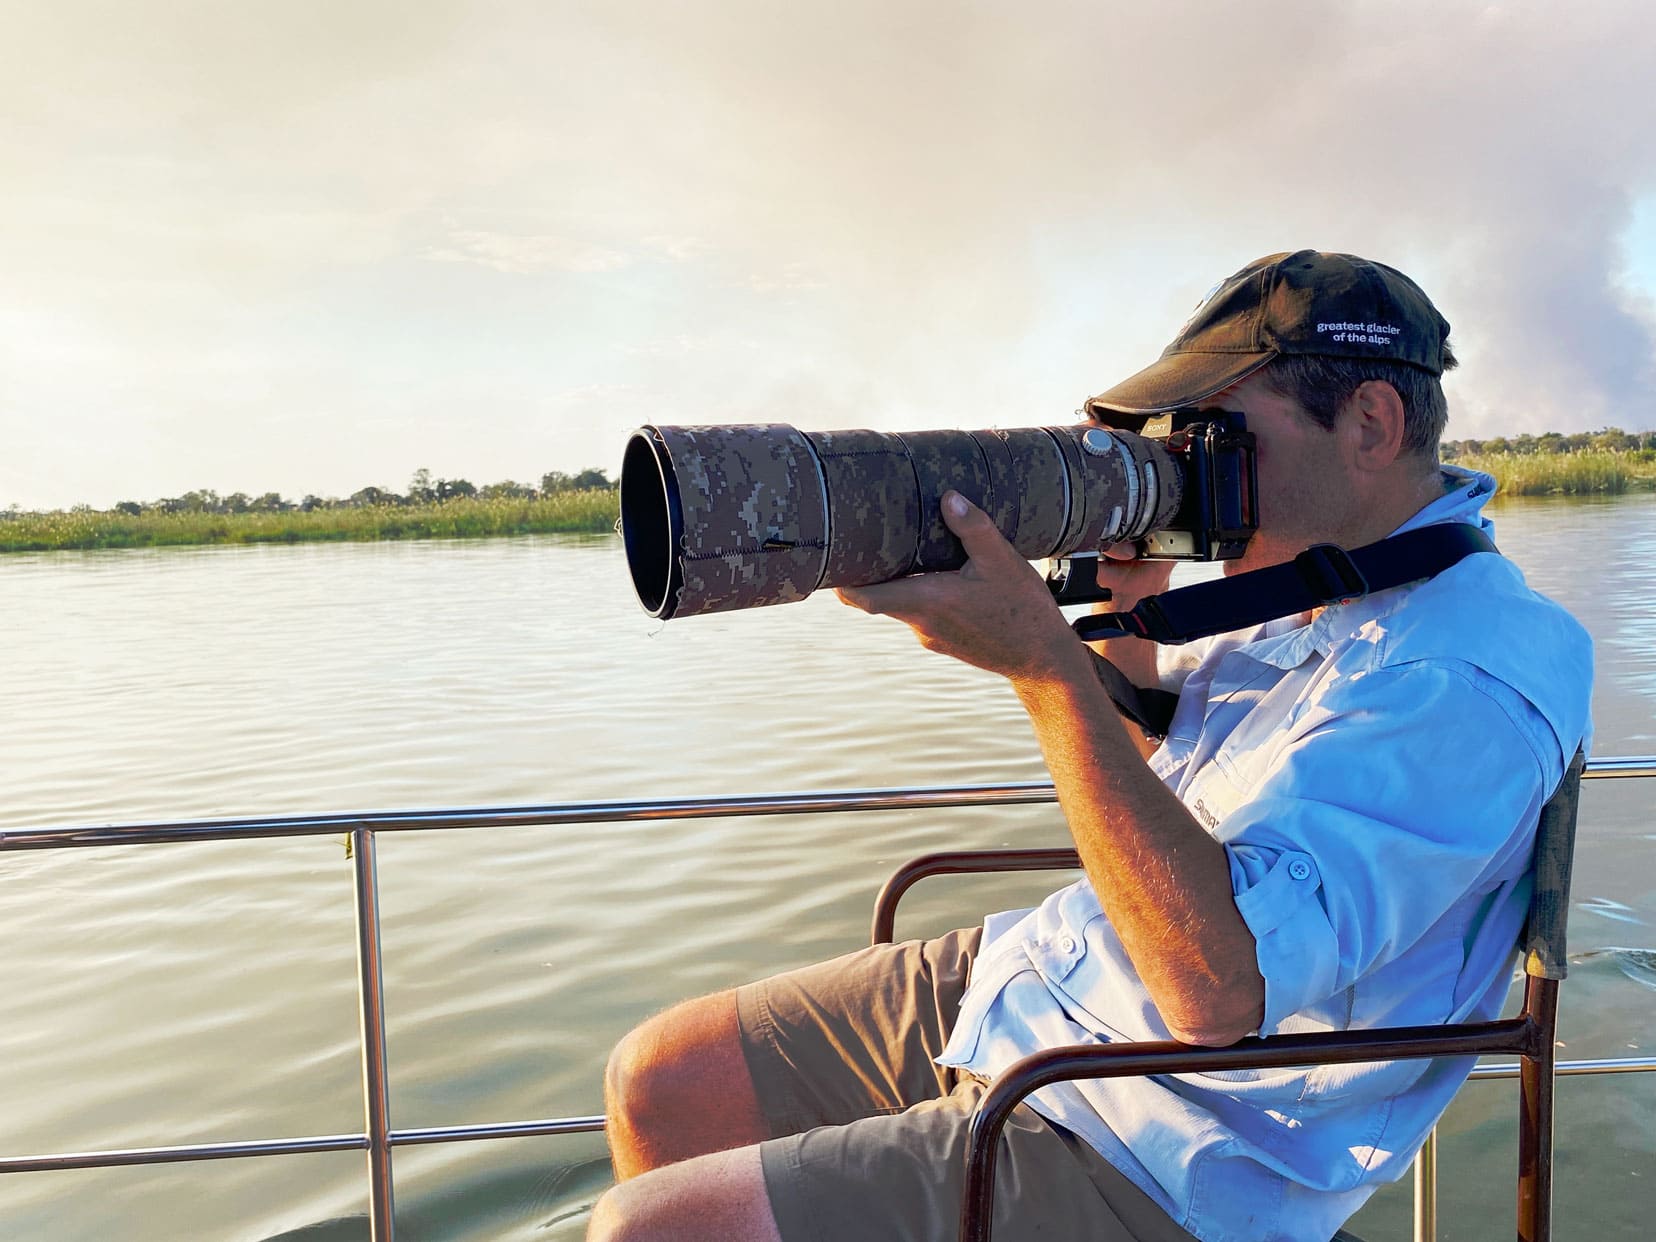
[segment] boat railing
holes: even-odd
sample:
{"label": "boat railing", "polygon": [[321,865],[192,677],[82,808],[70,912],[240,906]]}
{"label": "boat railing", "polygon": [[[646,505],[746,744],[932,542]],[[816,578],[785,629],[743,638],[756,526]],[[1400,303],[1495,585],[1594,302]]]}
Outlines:
{"label": "boat railing", "polygon": [[[516,807],[405,811],[0,830],[0,852],[317,836],[347,836],[352,860],[365,1127],[361,1133],[0,1157],[0,1173],[39,1172],[358,1150],[366,1154],[371,1242],[394,1242],[392,1151],[399,1147],[598,1132],[605,1126],[601,1115],[399,1130],[390,1127],[376,838],[378,834],[815,813],[1003,806],[1055,802],[1055,790],[1049,781],[994,784],[610,802],[585,802]],[[1416,1163],[1416,1242],[1431,1242],[1435,1235],[1437,1150],[1435,1131]],[[1656,777],[1656,756],[1590,759],[1584,779]],[[1558,1061],[1560,1076],[1656,1071],[1656,1058]],[[1474,1081],[1517,1077],[1517,1064],[1486,1064],[1472,1070]]]}

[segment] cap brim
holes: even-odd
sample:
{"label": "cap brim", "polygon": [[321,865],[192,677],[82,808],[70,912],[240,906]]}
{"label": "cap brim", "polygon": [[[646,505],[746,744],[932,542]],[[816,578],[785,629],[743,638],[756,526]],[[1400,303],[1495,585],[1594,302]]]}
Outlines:
{"label": "cap brim", "polygon": [[1089,412],[1095,408],[1130,414],[1147,414],[1199,403],[1245,378],[1277,356],[1277,350],[1254,353],[1187,352],[1164,356],[1134,375],[1088,400],[1085,405]]}

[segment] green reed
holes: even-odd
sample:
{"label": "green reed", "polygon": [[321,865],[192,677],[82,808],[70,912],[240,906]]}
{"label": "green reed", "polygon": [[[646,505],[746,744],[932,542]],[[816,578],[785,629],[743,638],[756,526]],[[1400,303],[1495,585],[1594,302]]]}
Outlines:
{"label": "green reed", "polygon": [[1621,452],[1593,449],[1562,453],[1497,454],[1468,454],[1456,458],[1455,464],[1483,471],[1496,477],[1501,494],[1509,496],[1574,495],[1614,495],[1630,491],[1656,489],[1656,459],[1642,452]]}
{"label": "green reed", "polygon": [[325,541],[361,541],[431,538],[481,538],[533,533],[602,532],[612,530],[618,514],[618,494],[612,489],[561,492],[535,499],[461,498],[426,505],[339,507],[232,514],[146,511],[135,515],[86,509],[38,514],[0,515],[0,552],[185,545]]}
{"label": "green reed", "polygon": [[[432,538],[482,538],[531,533],[604,532],[613,529],[618,513],[618,493],[612,488],[557,492],[532,499],[459,497],[424,505],[338,506],[237,513],[143,511],[135,515],[86,509],[45,513],[0,513],[0,552],[270,542],[355,541]],[[1461,454],[1454,463],[1493,474],[1505,496],[1609,495],[1656,489],[1656,452],[1588,449],[1561,453]]]}

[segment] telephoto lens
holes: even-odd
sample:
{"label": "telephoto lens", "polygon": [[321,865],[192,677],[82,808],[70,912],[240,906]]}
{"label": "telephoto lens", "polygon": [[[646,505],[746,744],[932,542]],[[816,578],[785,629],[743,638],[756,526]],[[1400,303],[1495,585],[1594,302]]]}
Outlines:
{"label": "telephoto lens", "polygon": [[1163,442],[1127,431],[1087,425],[984,431],[939,430],[898,433],[863,430],[803,432],[785,423],[711,426],[645,426],[633,434],[625,448],[620,481],[621,530],[633,586],[646,613],[664,619],[798,601],[819,588],[865,585],[917,573],[957,569],[965,562],[964,550],[942,521],[941,498],[952,488],[980,506],[1023,557],[1033,560],[1094,551],[1103,543],[1136,540],[1172,524],[1186,487],[1183,467]]}

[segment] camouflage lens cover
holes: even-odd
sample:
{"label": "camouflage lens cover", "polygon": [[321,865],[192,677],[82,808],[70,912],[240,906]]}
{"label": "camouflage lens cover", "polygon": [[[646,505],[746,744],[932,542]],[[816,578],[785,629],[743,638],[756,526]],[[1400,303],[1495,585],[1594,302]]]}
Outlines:
{"label": "camouflage lens cover", "polygon": [[981,444],[991,439],[1001,446],[1004,464],[996,468],[996,455],[986,449],[986,456],[992,463],[996,508],[990,511],[1001,531],[1025,559],[1035,560],[1054,555],[1067,525],[1071,489],[1063,456],[1052,434],[1038,427],[973,433]]}
{"label": "camouflage lens cover", "polygon": [[828,515],[824,478],[812,447],[798,430],[783,424],[657,427],[644,429],[661,445],[679,501],[679,547],[673,551],[683,582],[656,614],[664,618],[790,602],[805,598],[821,583],[827,555]]}
{"label": "camouflage lens cover", "polygon": [[1102,544],[1136,540],[1173,519],[1183,494],[1183,468],[1159,441],[1096,426],[1078,425],[1052,429],[1074,444],[1079,453],[1066,452],[1067,460],[1080,462],[1079,488],[1083,498],[1072,515],[1072,527],[1060,554],[1095,549]]}
{"label": "camouflage lens cover", "polygon": [[829,500],[829,545],[822,586],[857,586],[886,581],[913,571],[919,536],[920,506],[916,475],[902,439],[892,434],[867,429],[805,433],[820,461]]}
{"label": "camouflage lens cover", "polygon": [[941,497],[954,489],[984,509],[1020,554],[1031,560],[1094,550],[1101,543],[1135,539],[1172,521],[1183,490],[1183,469],[1161,443],[1133,434],[1087,425],[969,432],[944,429],[896,434],[867,430],[802,433],[786,424],[644,427],[628,443],[621,478],[622,531],[635,587],[647,612],[665,618],[799,601],[819,587],[865,585],[915,573],[959,568],[966,555],[941,518]]}
{"label": "camouflage lens cover", "polygon": [[991,509],[989,469],[981,448],[969,432],[950,430],[901,433],[900,438],[908,451],[918,485],[919,511],[919,540],[915,552],[914,571],[922,572],[958,569],[966,560],[964,550],[942,520],[941,498],[949,490],[955,490],[980,507]]}

